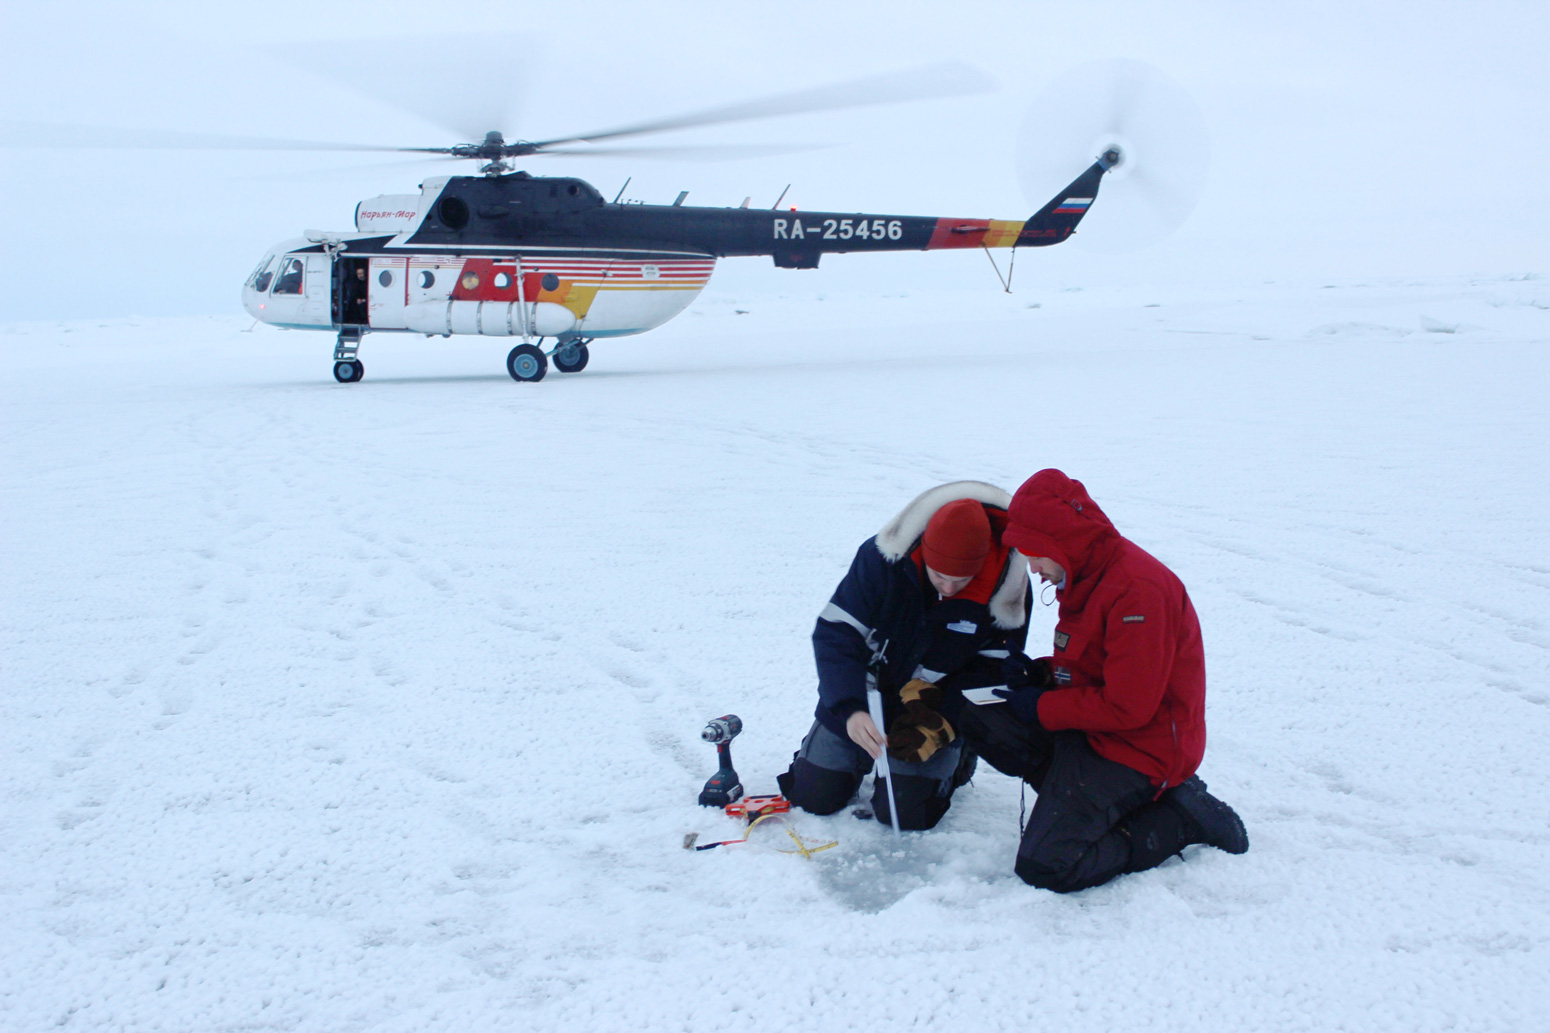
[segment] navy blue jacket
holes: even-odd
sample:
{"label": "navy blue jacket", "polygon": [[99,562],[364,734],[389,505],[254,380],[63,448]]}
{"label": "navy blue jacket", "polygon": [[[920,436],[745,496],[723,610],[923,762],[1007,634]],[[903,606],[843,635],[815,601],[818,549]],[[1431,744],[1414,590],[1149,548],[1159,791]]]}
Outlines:
{"label": "navy blue jacket", "polygon": [[[812,637],[819,681],[816,719],[845,739],[845,722],[853,712],[866,709],[866,672],[875,650],[886,645],[885,663],[877,681],[883,694],[886,724],[900,708],[897,691],[916,674],[935,682],[978,659],[980,649],[1022,650],[1027,632],[1026,610],[1032,598],[1025,599],[1025,619],[1020,627],[1008,630],[996,627],[986,605],[964,599],[942,600],[909,554],[891,562],[882,554],[873,536],[861,545],[848,571],[817,620]],[[1008,576],[1025,576],[1020,570],[1009,572]]]}

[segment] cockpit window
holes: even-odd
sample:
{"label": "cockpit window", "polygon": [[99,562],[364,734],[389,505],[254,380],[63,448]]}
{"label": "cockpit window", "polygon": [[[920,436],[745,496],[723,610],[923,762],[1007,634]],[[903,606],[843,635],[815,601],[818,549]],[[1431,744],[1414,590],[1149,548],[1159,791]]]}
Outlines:
{"label": "cockpit window", "polygon": [[274,275],[270,269],[274,262],[275,255],[267,255],[254,269],[248,280],[247,285],[259,293],[266,292]]}
{"label": "cockpit window", "polygon": [[274,286],[273,292],[275,295],[303,293],[303,284],[304,262],[300,257],[289,257],[282,263],[282,270]]}

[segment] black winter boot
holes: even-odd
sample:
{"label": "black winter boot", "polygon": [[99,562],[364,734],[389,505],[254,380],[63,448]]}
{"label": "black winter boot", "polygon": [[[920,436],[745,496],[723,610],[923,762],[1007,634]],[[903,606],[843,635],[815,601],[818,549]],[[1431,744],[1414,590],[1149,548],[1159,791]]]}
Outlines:
{"label": "black winter boot", "polygon": [[1192,842],[1206,844],[1232,854],[1243,854],[1250,848],[1247,832],[1241,819],[1230,806],[1207,792],[1206,784],[1196,776],[1192,776],[1165,793],[1160,801],[1174,808],[1184,818]]}
{"label": "black winter boot", "polygon": [[1152,802],[1126,816],[1114,829],[1128,841],[1130,853],[1124,872],[1131,873],[1145,871],[1158,866],[1190,845],[1201,841],[1194,836],[1195,824],[1178,809],[1161,802]]}

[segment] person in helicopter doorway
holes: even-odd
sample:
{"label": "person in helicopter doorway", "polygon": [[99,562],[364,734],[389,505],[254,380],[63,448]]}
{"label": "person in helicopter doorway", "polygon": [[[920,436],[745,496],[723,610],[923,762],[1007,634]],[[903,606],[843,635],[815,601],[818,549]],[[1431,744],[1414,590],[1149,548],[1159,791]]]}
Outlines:
{"label": "person in helicopter doorway", "polygon": [[[1001,541],[1010,495],[983,482],[965,481],[942,485],[923,493],[858,550],[849,570],[818,617],[812,638],[818,675],[818,699],[814,722],[787,770],[777,778],[782,792],[795,805],[815,814],[831,814],[846,806],[885,747],[888,751],[900,828],[916,830],[933,828],[948,810],[953,792],[974,772],[974,757],[938,708],[946,699],[962,703],[961,688],[1001,684],[1004,659],[1024,645],[1031,602],[1023,560]],[[869,716],[866,692],[869,666],[874,667],[883,703],[886,737]],[[872,810],[879,821],[890,824],[886,787],[879,782],[873,789]]]}
{"label": "person in helicopter doorway", "polygon": [[340,324],[347,325],[366,325],[368,320],[367,309],[368,295],[367,270],[365,261],[353,262],[353,272],[345,276],[342,285]]}
{"label": "person in helicopter doorway", "polygon": [[1205,748],[1205,666],[1200,626],[1184,584],[1166,566],[1120,534],[1081,484],[1057,470],[1043,470],[1022,485],[1011,501],[1003,542],[1027,557],[1028,569],[1054,588],[1060,606],[1051,656],[1032,659],[1014,654],[1004,663],[1008,688],[995,691],[1007,705],[968,706],[957,719],[961,735],[994,768],[1027,781],[1039,793],[1016,854],[1015,872],[1032,886],[1068,893],[1105,883],[1117,875],[1151,869],[1195,843],[1241,855],[1249,846],[1242,819],[1195,775]]}

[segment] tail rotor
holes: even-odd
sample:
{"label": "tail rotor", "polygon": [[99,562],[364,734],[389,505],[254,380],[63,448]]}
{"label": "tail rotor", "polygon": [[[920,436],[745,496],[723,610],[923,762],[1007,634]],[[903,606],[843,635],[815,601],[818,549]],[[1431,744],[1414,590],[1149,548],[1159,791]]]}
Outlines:
{"label": "tail rotor", "polygon": [[1184,88],[1157,68],[1139,61],[1114,59],[1085,63],[1058,75],[1032,104],[1021,125],[1017,162],[1020,185],[1031,203],[1040,204],[1070,176],[1070,168],[1096,159],[1107,168],[1100,201],[1094,204],[1075,235],[1075,246],[1096,252],[1115,253],[1137,250],[1162,240],[1185,221],[1201,198],[1209,167],[1210,143],[1202,113]]}

